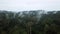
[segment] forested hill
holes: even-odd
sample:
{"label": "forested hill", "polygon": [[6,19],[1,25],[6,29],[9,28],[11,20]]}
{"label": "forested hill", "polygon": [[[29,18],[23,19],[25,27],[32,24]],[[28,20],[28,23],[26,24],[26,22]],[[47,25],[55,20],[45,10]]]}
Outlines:
{"label": "forested hill", "polygon": [[39,10],[29,11],[23,11],[19,12],[7,11],[1,11],[0,9],[0,34],[60,34],[60,11],[47,11],[47,12],[43,10]]}

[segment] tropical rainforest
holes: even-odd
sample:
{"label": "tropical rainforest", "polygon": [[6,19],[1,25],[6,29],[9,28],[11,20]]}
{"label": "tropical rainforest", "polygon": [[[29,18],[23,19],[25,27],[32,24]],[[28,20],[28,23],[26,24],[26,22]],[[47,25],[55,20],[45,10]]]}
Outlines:
{"label": "tropical rainforest", "polygon": [[38,10],[24,11],[15,12],[11,11],[7,11],[3,10],[4,11],[0,10],[0,34],[60,34],[60,11],[48,11]]}

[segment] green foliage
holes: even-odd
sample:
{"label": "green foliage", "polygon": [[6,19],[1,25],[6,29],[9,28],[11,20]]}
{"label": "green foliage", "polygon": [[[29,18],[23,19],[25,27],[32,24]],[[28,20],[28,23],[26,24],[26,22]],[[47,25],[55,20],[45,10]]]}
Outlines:
{"label": "green foliage", "polygon": [[57,11],[50,11],[46,13],[43,11],[25,11],[16,13],[11,11],[10,12],[6,11],[0,11],[0,34],[53,34],[51,33],[55,34],[53,33],[57,34],[56,33],[60,34],[59,31],[60,33],[60,11],[55,12]]}

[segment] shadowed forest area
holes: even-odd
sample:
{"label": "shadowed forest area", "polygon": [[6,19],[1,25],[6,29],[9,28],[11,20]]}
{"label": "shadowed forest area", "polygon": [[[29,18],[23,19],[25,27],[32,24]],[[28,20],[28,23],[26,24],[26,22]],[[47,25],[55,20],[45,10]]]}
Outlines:
{"label": "shadowed forest area", "polygon": [[0,11],[0,34],[60,34],[60,11],[49,11],[45,12],[47,11],[41,11],[38,10],[34,11],[23,11],[19,12],[7,11]]}

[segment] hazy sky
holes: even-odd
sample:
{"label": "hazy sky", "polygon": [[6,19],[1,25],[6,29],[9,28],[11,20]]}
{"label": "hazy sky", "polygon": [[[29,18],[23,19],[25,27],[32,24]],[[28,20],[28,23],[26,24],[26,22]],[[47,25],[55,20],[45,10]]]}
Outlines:
{"label": "hazy sky", "polygon": [[60,0],[0,0],[0,10],[7,10],[16,11],[29,10],[42,10],[40,9],[45,10],[60,10]]}

